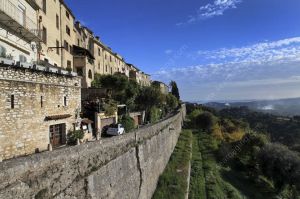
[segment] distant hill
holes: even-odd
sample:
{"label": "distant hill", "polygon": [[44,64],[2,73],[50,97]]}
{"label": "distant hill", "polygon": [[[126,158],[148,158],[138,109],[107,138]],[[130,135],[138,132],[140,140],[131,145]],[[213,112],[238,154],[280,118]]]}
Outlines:
{"label": "distant hill", "polygon": [[270,113],[275,115],[290,116],[300,115],[300,98],[290,98],[292,99],[287,99],[267,100],[258,100],[239,102],[212,102],[206,103],[203,105],[210,107],[220,110],[225,108],[236,107],[247,107],[251,110],[267,113]]}

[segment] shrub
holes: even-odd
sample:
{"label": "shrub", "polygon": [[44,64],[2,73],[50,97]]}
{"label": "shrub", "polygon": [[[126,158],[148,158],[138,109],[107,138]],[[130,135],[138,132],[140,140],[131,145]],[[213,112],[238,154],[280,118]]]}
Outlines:
{"label": "shrub", "polygon": [[222,141],[223,139],[223,133],[222,133],[220,125],[216,123],[217,124],[214,124],[211,128],[211,135],[216,139]]}
{"label": "shrub", "polygon": [[103,109],[104,107],[105,115],[109,116],[114,115],[117,109],[116,110],[116,105],[112,104],[104,104]]}
{"label": "shrub", "polygon": [[126,132],[128,132],[135,128],[135,124],[133,119],[128,115],[124,115],[126,116],[123,116],[120,122],[124,127]]}
{"label": "shrub", "polygon": [[161,110],[155,107],[152,107],[150,110],[149,118],[151,123],[155,123],[156,122],[160,119],[161,115]]}
{"label": "shrub", "polygon": [[292,186],[294,185],[300,191],[300,160],[299,155],[295,152],[291,151],[286,147],[282,145],[278,144],[267,144],[260,152],[258,156],[259,161],[261,170],[264,175],[273,181],[277,190],[281,190],[284,186],[288,185]]}
{"label": "shrub", "polygon": [[72,68],[71,67],[67,67],[66,69],[68,72],[72,72]]}
{"label": "shrub", "polygon": [[81,140],[81,138],[82,140],[84,136],[84,132],[81,130],[77,130],[73,131],[70,131],[68,134],[68,144],[72,145],[76,145],[77,143],[77,139]]}

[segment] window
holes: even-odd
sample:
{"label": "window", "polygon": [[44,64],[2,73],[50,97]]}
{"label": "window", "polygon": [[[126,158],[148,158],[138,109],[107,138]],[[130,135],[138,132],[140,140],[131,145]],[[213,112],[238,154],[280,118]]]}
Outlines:
{"label": "window", "polygon": [[105,61],[107,59],[107,55],[105,53]]}
{"label": "window", "polygon": [[14,95],[11,95],[11,109],[14,109],[15,105],[15,100]]}
{"label": "window", "polygon": [[110,62],[112,62],[112,57],[110,55]]}
{"label": "window", "polygon": [[101,50],[102,49],[98,48],[98,53],[99,57],[101,54]]}
{"label": "window", "polygon": [[26,7],[22,4],[19,2],[18,6],[18,10],[20,11],[19,23],[20,22],[22,26],[25,26],[26,24],[26,17],[25,19],[26,13]]}
{"label": "window", "polygon": [[80,46],[80,40],[79,39],[77,40],[78,46]]}
{"label": "window", "polygon": [[47,9],[46,0],[43,0],[43,2],[42,9],[45,14],[46,14]]}
{"label": "window", "polygon": [[59,28],[59,17],[56,13],[56,26],[58,30]]}
{"label": "window", "polygon": [[43,107],[43,96],[40,97],[40,103],[42,109]]}
{"label": "window", "polygon": [[71,61],[68,60],[67,63],[67,68],[72,68],[71,65],[72,65]]}
{"label": "window", "polygon": [[81,68],[77,68],[76,70],[78,75],[81,76],[83,76],[83,69]]}
{"label": "window", "polygon": [[111,66],[111,74],[113,74],[113,70]]}
{"label": "window", "polygon": [[67,41],[64,41],[64,47],[66,51],[69,51],[69,45]]}
{"label": "window", "polygon": [[22,62],[27,62],[27,58],[23,55],[19,55],[19,61]]}
{"label": "window", "polygon": [[100,63],[98,63],[98,68],[100,71]]}
{"label": "window", "polygon": [[70,34],[70,29],[67,25],[66,28],[66,32],[70,37],[71,32]]}
{"label": "window", "polygon": [[47,30],[44,26],[43,29],[43,33],[42,38],[44,43],[47,44]]}
{"label": "window", "polygon": [[66,16],[69,20],[70,17],[70,13],[69,15],[68,11],[66,11]]}
{"label": "window", "polygon": [[58,56],[60,54],[59,49],[60,51],[59,45],[59,41],[57,39],[56,44],[56,52]]}
{"label": "window", "polygon": [[67,104],[67,98],[68,97],[64,96],[64,105],[66,108]]}
{"label": "window", "polygon": [[89,69],[88,76],[91,80],[93,78],[92,75],[92,71],[90,70]]}
{"label": "window", "polygon": [[105,69],[106,67],[106,72],[108,72],[108,68],[106,64]]}
{"label": "window", "polygon": [[0,57],[4,57],[5,59],[6,55],[6,48],[0,45]]}

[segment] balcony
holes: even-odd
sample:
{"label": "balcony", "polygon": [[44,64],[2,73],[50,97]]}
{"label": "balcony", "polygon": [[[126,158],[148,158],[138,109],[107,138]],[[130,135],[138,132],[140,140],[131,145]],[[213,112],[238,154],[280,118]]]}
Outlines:
{"label": "balcony", "polygon": [[[31,19],[26,15],[26,11],[21,8],[18,7],[9,0],[0,0],[0,22],[4,27],[2,28],[6,28],[21,38],[29,42],[36,41],[34,42],[41,41],[41,33],[38,29],[37,22],[36,22]],[[37,19],[37,15],[32,18]]]}

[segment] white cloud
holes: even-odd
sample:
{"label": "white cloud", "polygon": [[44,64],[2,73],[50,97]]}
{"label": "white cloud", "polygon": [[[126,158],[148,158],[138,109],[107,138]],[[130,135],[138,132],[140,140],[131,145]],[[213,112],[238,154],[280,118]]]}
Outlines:
{"label": "white cloud", "polygon": [[276,97],[280,98],[300,96],[299,88],[300,86],[300,37],[296,37],[276,41],[264,42],[237,48],[227,48],[210,51],[199,51],[193,54],[201,60],[205,59],[213,61],[215,63],[202,64],[194,66],[174,67],[161,70],[154,74],[153,77],[167,82],[171,80],[177,81],[183,96],[185,100],[235,99],[251,99]]}
{"label": "white cloud", "polygon": [[219,16],[223,15],[226,10],[231,9],[237,8],[237,4],[241,3],[243,1],[241,0],[214,0],[214,2],[212,3],[210,3],[200,7],[198,10],[196,15],[189,16],[187,21],[178,23],[175,25],[181,26],[179,25],[190,24],[200,20],[203,20],[217,16]]}
{"label": "white cloud", "polygon": [[173,53],[173,50],[169,49],[167,49],[166,51],[165,49],[165,54],[167,54],[168,55]]}
{"label": "white cloud", "polygon": [[244,61],[242,62],[248,61],[246,62],[270,61],[286,59],[290,58],[295,59],[300,59],[299,53],[300,51],[300,37],[291,38],[270,42],[264,42],[239,48],[232,48],[230,49],[226,48],[220,49],[213,51],[198,51],[197,54],[201,57],[205,58],[209,60],[228,60],[237,62]]}

